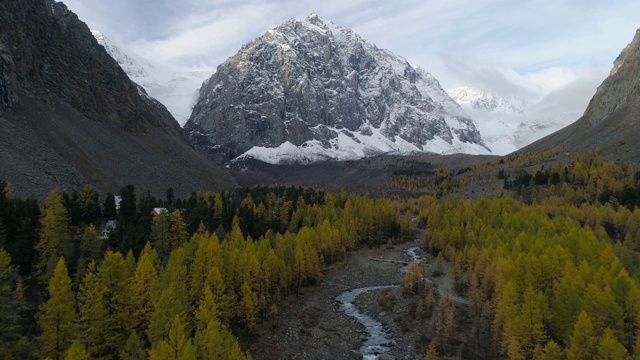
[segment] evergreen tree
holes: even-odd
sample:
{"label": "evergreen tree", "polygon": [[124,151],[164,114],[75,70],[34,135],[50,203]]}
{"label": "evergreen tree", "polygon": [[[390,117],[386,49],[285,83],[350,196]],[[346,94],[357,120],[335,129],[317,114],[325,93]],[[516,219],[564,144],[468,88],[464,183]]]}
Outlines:
{"label": "evergreen tree", "polygon": [[43,211],[43,216],[41,223],[40,240],[36,247],[39,253],[39,259],[36,266],[37,272],[43,280],[51,277],[59,257],[64,256],[68,257],[71,252],[71,239],[69,233],[69,217],[56,188],[50,192],[45,201]]}
{"label": "evergreen tree", "polygon": [[137,206],[135,193],[135,189],[133,185],[128,185],[120,190],[121,199],[119,213],[120,222],[121,222],[123,226],[127,227],[127,225],[134,224],[137,218]]}
{"label": "evergreen tree", "polygon": [[562,348],[558,344],[551,340],[543,347],[538,347],[534,352],[533,360],[553,360],[562,359],[564,356],[564,352]]}
{"label": "evergreen tree", "polygon": [[89,354],[81,343],[77,341],[74,341],[67,351],[64,359],[67,360],[88,360],[90,359]]}
{"label": "evergreen tree", "polygon": [[616,338],[612,330],[608,328],[605,331],[598,344],[597,359],[600,360],[624,360],[631,359],[626,349]]}
{"label": "evergreen tree", "polygon": [[5,209],[5,213],[4,220],[7,231],[7,242],[5,250],[11,255],[13,263],[17,266],[21,275],[31,275],[35,265],[34,263],[37,259],[38,253],[35,247],[39,240],[39,230],[37,226],[41,219],[40,207],[35,199],[21,199],[19,200],[11,200],[10,209]]}
{"label": "evergreen tree", "polygon": [[98,234],[96,229],[93,224],[89,224],[86,228],[81,238],[80,251],[80,257],[84,259],[88,262],[92,260],[98,262],[101,258],[103,253],[102,249],[103,247],[102,240]]}
{"label": "evergreen tree", "polygon": [[182,212],[177,209],[169,216],[170,226],[170,249],[174,249],[186,242],[188,237],[187,226],[183,220]]}
{"label": "evergreen tree", "polygon": [[1,213],[0,215],[0,248],[5,248],[7,242],[6,229]]}
{"label": "evergreen tree", "polygon": [[117,212],[114,194],[108,193],[107,194],[104,201],[103,208],[103,216],[108,220],[115,220],[117,216]]}
{"label": "evergreen tree", "polygon": [[81,208],[82,219],[85,224],[91,224],[96,222],[100,215],[100,209],[99,204],[98,193],[93,190],[89,184],[85,184],[82,189],[80,196]]}
{"label": "evergreen tree", "polygon": [[153,293],[153,310],[150,315],[149,326],[147,333],[150,342],[153,345],[166,338],[170,328],[172,320],[176,315],[180,317],[183,325],[188,327],[190,323],[188,317],[190,310],[185,279],[187,278],[187,269],[185,265],[185,253],[183,248],[178,248],[171,253],[165,269],[160,274],[155,291]]}
{"label": "evergreen tree", "polygon": [[218,360],[235,359],[242,360],[251,358],[242,354],[237,341],[233,335],[220,323],[214,294],[207,288],[198,304],[198,308],[195,315],[196,327],[195,344],[197,359],[213,359]]}
{"label": "evergreen tree", "polygon": [[567,353],[567,360],[583,360],[594,359],[597,353],[598,341],[591,319],[586,312],[582,311],[579,315],[572,334],[569,347]]}
{"label": "evergreen tree", "polygon": [[509,341],[507,349],[507,356],[509,360],[526,360],[526,358],[523,352],[523,350],[517,339],[518,338],[512,337]]}
{"label": "evergreen tree", "polygon": [[166,206],[168,209],[172,209],[173,208],[174,198],[175,198],[174,193],[174,189],[171,187],[169,187],[166,191]]}
{"label": "evergreen tree", "polygon": [[63,359],[64,353],[69,347],[76,334],[73,323],[75,318],[74,298],[71,288],[71,280],[68,275],[67,269],[63,258],[60,258],[54,270],[48,285],[49,299],[40,306],[40,315],[38,318],[39,325],[42,330],[42,334],[38,339],[41,345],[40,352],[41,358],[50,358],[53,360],[58,360]]}
{"label": "evergreen tree", "polygon": [[147,355],[143,343],[137,333],[133,331],[127,340],[125,347],[121,349],[119,353],[120,359],[125,360],[147,360]]}
{"label": "evergreen tree", "polygon": [[82,219],[80,196],[77,190],[73,189],[70,195],[65,192],[62,193],[61,199],[63,204],[67,211],[69,217],[69,221],[70,225],[76,226],[80,226]]}
{"label": "evergreen tree", "polygon": [[143,251],[140,256],[134,275],[130,290],[131,296],[131,314],[133,328],[142,338],[143,343],[148,343],[147,332],[149,325],[151,314],[153,310],[153,291],[156,286],[157,276],[157,271],[153,265],[151,252]]}
{"label": "evergreen tree", "polygon": [[104,305],[102,301],[103,297],[103,290],[98,282],[97,272],[95,262],[91,261],[88,265],[80,287],[78,296],[79,312],[79,317],[77,322],[78,332],[78,340],[92,357],[96,358],[100,356],[104,353],[104,349],[102,339],[105,320],[107,316]]}
{"label": "evergreen tree", "polygon": [[130,303],[129,283],[130,285],[129,270],[122,255],[123,254],[107,251],[102,262],[99,266],[97,275],[101,298],[96,300],[102,302],[106,316],[102,322],[101,338],[106,355],[113,356],[117,355],[119,349],[123,348],[131,330]]}
{"label": "evergreen tree", "polygon": [[549,312],[546,305],[546,300],[544,296],[541,292],[535,292],[530,285],[525,291],[519,315],[514,321],[516,325],[514,331],[519,340],[520,345],[524,350],[525,356],[530,357],[536,346],[546,343],[546,336],[544,332],[544,314]]}
{"label": "evergreen tree", "polygon": [[425,355],[425,356],[424,360],[439,360],[441,359],[438,353],[434,342],[431,342]]}
{"label": "evergreen tree", "polygon": [[132,278],[135,272],[137,266],[135,257],[133,254],[133,250],[129,249],[131,250],[128,250],[126,255],[125,258],[124,258],[129,277]]}
{"label": "evergreen tree", "polygon": [[568,343],[573,330],[572,326],[575,322],[580,308],[581,301],[575,285],[572,284],[570,277],[564,277],[561,281],[555,293],[553,304],[553,310],[554,316],[552,319],[551,324],[555,334],[566,343]]}
{"label": "evergreen tree", "polygon": [[160,258],[164,260],[168,258],[168,256],[172,249],[170,241],[171,237],[171,233],[170,229],[171,225],[168,218],[168,214],[163,210],[156,218],[152,225],[151,238],[151,243],[154,249],[156,249]]}
{"label": "evergreen tree", "polygon": [[196,355],[192,340],[188,338],[185,332],[184,327],[180,319],[180,316],[176,315],[173,319],[169,332],[168,339],[159,342],[150,350],[150,360],[196,360]]}
{"label": "evergreen tree", "polygon": [[242,312],[244,315],[244,320],[248,330],[253,330],[256,324],[258,299],[256,295],[246,281],[241,288],[242,304]]}
{"label": "evergreen tree", "polygon": [[0,325],[0,358],[11,358],[10,351],[13,342],[17,341],[20,337],[19,319],[17,306],[18,302],[16,296],[16,285],[18,280],[17,271],[11,264],[11,260],[9,254],[0,247]]}

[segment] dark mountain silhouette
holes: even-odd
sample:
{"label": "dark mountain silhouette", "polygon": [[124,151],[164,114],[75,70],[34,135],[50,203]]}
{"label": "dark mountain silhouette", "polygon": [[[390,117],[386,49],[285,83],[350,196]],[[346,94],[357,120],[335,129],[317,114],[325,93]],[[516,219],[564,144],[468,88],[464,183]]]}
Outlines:
{"label": "dark mountain silhouette", "polygon": [[179,194],[198,189],[218,189],[233,186],[233,181],[226,171],[201,158],[193,149],[179,125],[162,104],[151,98],[131,80],[92,35],[87,26],[63,4],[50,0],[0,0],[0,130],[0,179],[7,179],[17,194],[33,193],[39,196],[53,187],[67,189],[88,182],[103,191],[115,191],[128,184],[160,194],[168,187],[174,187]]}

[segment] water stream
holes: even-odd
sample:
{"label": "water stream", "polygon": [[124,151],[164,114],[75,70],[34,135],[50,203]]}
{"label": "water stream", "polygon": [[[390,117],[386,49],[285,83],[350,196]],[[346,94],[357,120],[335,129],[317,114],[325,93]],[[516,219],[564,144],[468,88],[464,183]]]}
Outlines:
{"label": "water stream", "polygon": [[399,287],[396,285],[388,285],[386,286],[376,286],[359,288],[344,292],[335,299],[341,303],[341,308],[347,315],[355,318],[358,322],[364,326],[368,334],[367,338],[360,350],[365,359],[377,359],[379,354],[387,353],[390,349],[391,339],[381,323],[373,318],[365,314],[360,312],[354,303],[356,298],[364,292],[375,291],[387,288]]}
{"label": "water stream", "polygon": [[[421,257],[418,253],[419,247],[413,247],[408,249],[407,250],[407,255],[411,257],[413,260],[413,262],[419,264],[421,261]],[[412,264],[410,263],[401,268],[399,272],[405,273],[407,272],[409,267]]]}
{"label": "water stream", "polygon": [[[391,341],[390,336],[383,327],[382,323],[371,317],[361,312],[354,304],[356,299],[360,294],[371,291],[377,291],[382,289],[399,287],[399,285],[385,285],[383,286],[375,286],[359,288],[354,289],[341,293],[336,299],[341,305],[342,310],[345,314],[354,318],[365,327],[368,336],[360,350],[364,359],[378,359],[379,355],[389,352]],[[412,258],[414,262],[419,263],[421,258],[417,253],[420,248],[414,247],[407,250],[407,254]],[[401,272],[406,272],[409,266],[408,264],[400,269]]]}

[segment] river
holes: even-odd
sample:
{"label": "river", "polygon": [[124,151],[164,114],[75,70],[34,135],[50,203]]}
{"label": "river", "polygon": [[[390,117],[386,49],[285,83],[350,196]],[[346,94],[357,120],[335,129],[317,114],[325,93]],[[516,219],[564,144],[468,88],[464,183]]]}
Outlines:
{"label": "river", "polygon": [[[376,291],[388,288],[396,288],[400,285],[385,285],[381,286],[374,286],[358,288],[343,292],[336,299],[341,305],[342,311],[347,315],[356,319],[360,324],[364,326],[368,335],[360,351],[363,355],[363,359],[378,359],[379,355],[389,352],[393,340],[390,337],[381,322],[359,311],[355,304],[356,298],[363,293],[371,291]],[[421,258],[418,254],[419,247],[413,247],[407,250],[407,255],[411,257],[415,263],[419,263]],[[403,273],[407,271],[409,265],[405,265],[399,270]]]}

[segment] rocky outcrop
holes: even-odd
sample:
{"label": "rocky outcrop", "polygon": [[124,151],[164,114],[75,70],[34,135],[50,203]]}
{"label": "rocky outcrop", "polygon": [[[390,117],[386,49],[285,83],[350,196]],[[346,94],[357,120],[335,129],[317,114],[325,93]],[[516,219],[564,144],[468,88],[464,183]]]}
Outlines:
{"label": "rocky outcrop", "polygon": [[50,0],[2,0],[0,4],[0,124],[3,130],[0,145],[0,178],[9,180],[15,192],[41,194],[54,186],[65,189],[86,182],[91,182],[100,189],[113,191],[129,183],[161,195],[171,185],[183,193],[196,189],[228,186],[231,182],[225,172],[211,165],[195,153],[179,125],[162,105],[151,98],[133,82],[97,42],[85,24],[63,4]]}
{"label": "rocky outcrop", "polygon": [[[241,48],[239,52],[218,67],[217,71],[202,87],[191,117],[185,126],[197,148],[219,161],[231,160],[253,148],[273,149],[288,143],[288,148],[303,153],[312,148],[338,153],[348,146],[355,147],[367,145],[364,154],[391,151],[407,152],[432,150],[430,143],[436,139],[450,146],[444,150],[464,149],[464,144],[475,145],[474,149],[487,152],[480,136],[472,121],[444,91],[434,77],[426,71],[414,67],[402,58],[367,42],[351,30],[337,26],[313,14],[302,20],[290,20]],[[367,137],[378,133],[384,137],[370,143]],[[384,139],[384,146],[377,144]]]}
{"label": "rocky outcrop", "polygon": [[[583,117],[583,122],[593,125],[615,115],[620,110],[625,107],[633,106],[637,109],[640,104],[640,76],[638,71],[640,70],[640,28],[631,43],[624,49],[614,62],[610,75],[598,88],[594,96],[588,106]],[[631,120],[636,122],[640,120],[634,117]]]}

